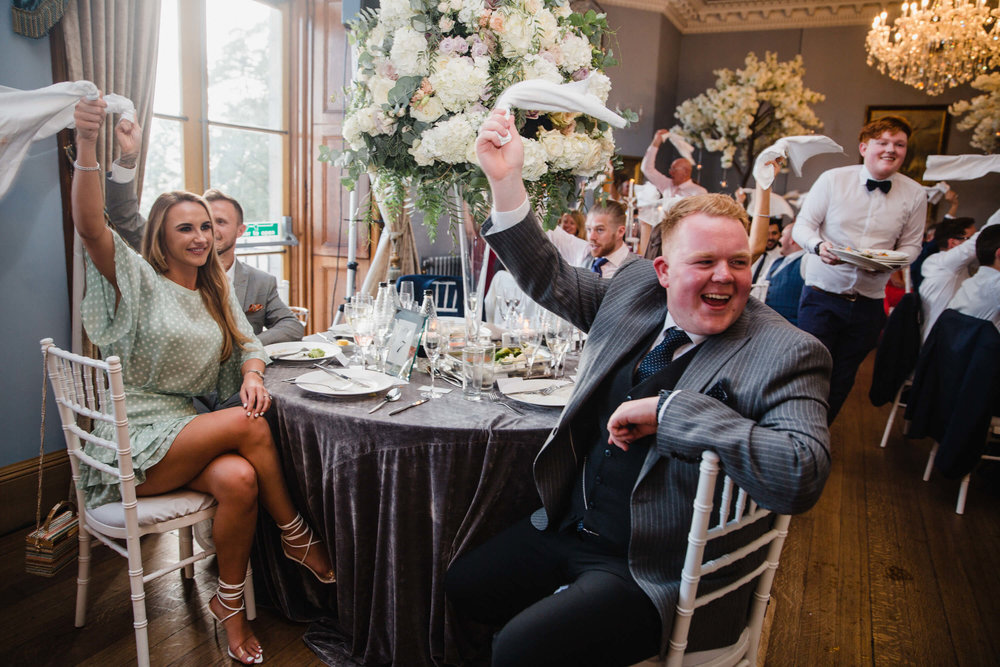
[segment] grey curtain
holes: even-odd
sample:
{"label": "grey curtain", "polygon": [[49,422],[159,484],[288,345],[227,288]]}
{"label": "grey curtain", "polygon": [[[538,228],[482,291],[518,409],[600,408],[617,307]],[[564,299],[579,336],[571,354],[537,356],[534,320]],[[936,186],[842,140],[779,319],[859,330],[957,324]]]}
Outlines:
{"label": "grey curtain", "polygon": [[[115,93],[131,99],[136,106],[138,122],[143,129],[142,149],[137,164],[136,189],[141,192],[152,114],[152,104],[155,88],[160,8],[160,0],[71,0],[61,23],[66,61],[66,80],[91,80],[103,93]],[[71,264],[67,268],[72,277],[72,351],[96,357],[98,352],[85,336],[79,314],[85,286],[83,252],[79,237],[74,234]],[[113,127],[110,119],[98,148],[98,162],[107,169],[115,157]]]}
{"label": "grey curtain", "polygon": [[[91,80],[105,93],[114,93],[125,96],[134,102],[137,110],[137,120],[143,129],[143,144],[137,167],[136,188],[141,193],[152,115],[152,105],[155,89],[160,9],[160,0],[74,0],[68,7],[63,20],[63,27],[69,80]],[[98,147],[98,160],[107,167],[117,155],[114,150],[114,137],[109,125],[104,133],[103,145]]]}

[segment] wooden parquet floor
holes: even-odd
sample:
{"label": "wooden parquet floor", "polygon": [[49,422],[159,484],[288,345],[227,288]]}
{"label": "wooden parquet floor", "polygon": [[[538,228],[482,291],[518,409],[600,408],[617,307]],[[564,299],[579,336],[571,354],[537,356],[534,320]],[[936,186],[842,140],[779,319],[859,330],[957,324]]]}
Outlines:
{"label": "wooden parquet floor", "polygon": [[[874,409],[867,400],[871,360],[862,367],[855,390],[833,428],[833,471],[820,502],[809,513],[793,518],[774,589],[773,614],[764,663],[773,666],[854,665],[938,665],[991,666],[1000,664],[1000,472],[997,465],[974,474],[965,516],[953,513],[959,482],[934,476],[928,484],[921,481],[930,441],[904,441],[898,423],[886,449],[877,447],[889,408]],[[135,665],[135,653],[125,572],[120,559],[105,548],[95,548],[88,623],[84,629],[73,628],[75,569],[72,565],[51,580],[23,574],[23,530],[0,538],[0,663],[7,665]],[[146,587],[153,665],[229,665],[222,632],[215,638],[212,619],[203,605],[214,589],[214,562],[196,564],[196,580],[184,583],[178,575],[169,575]],[[254,628],[264,647],[268,665],[322,665],[301,640],[306,626],[288,621],[272,610],[260,608]],[[154,562],[176,553],[175,537],[148,537]]]}

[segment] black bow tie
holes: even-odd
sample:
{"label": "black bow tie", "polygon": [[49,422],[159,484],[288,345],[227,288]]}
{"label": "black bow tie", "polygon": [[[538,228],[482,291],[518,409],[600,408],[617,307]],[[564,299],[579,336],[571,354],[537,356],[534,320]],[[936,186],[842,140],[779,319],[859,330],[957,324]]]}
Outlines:
{"label": "black bow tie", "polygon": [[891,180],[881,180],[868,179],[866,183],[866,187],[868,191],[872,191],[876,189],[879,189],[886,194],[890,191],[892,184]]}

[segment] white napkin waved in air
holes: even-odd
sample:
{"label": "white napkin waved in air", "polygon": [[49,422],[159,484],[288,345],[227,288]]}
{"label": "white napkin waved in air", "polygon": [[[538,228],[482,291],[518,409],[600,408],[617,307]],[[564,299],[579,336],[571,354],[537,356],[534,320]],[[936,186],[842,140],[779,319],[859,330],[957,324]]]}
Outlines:
{"label": "white napkin waved in air", "polygon": [[937,204],[950,189],[950,187],[946,182],[942,181],[932,186],[924,186],[925,193],[930,204]]}
{"label": "white napkin waved in air", "polygon": [[773,167],[766,166],[766,162],[782,157],[786,159],[796,176],[801,176],[802,165],[813,156],[826,153],[844,153],[844,148],[825,135],[800,135],[781,138],[758,155],[754,165],[753,174],[756,181],[762,188],[767,189],[771,187],[774,179]]}
{"label": "white napkin waved in air", "polygon": [[652,226],[659,224],[665,214],[678,202],[684,197],[677,196],[664,197],[656,186],[650,183],[637,184],[633,187],[636,197],[636,206],[638,210],[638,220]]}
{"label": "white napkin waved in air", "polygon": [[[623,117],[605,107],[596,96],[588,92],[589,78],[588,79],[562,84],[558,84],[542,79],[532,79],[513,84],[500,95],[495,105],[497,109],[508,111],[514,107],[534,111],[561,112],[581,112],[618,128],[626,127],[627,122]],[[508,142],[508,138],[501,138],[501,144]]]}
{"label": "white napkin waved in air", "polygon": [[964,154],[966,155],[931,155],[927,157],[926,169],[923,175],[923,180],[941,180],[945,179],[958,180],[973,180],[981,177],[991,172],[1000,172],[1000,154],[986,155]]}
{"label": "white napkin waved in air", "polygon": [[[75,105],[81,97],[96,98],[100,90],[91,82],[85,81],[59,83],[40,89],[27,91],[0,86],[0,198],[4,195],[10,186],[32,142],[47,138],[66,128],[74,127],[73,115]],[[105,97],[108,113],[121,113],[123,118],[135,122],[135,107],[131,101],[121,96],[110,94]]]}
{"label": "white napkin waved in air", "polygon": [[694,146],[681,137],[673,133],[668,133],[667,138],[681,156],[690,162],[694,166],[696,162],[693,156]]}

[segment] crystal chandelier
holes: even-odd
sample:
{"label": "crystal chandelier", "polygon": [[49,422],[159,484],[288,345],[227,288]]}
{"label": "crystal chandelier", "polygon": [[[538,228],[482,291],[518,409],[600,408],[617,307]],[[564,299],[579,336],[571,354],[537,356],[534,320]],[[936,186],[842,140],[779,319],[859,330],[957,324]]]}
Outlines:
{"label": "crystal chandelier", "polygon": [[877,63],[879,71],[893,79],[924,91],[929,95],[938,95],[948,87],[954,87],[1000,66],[1000,30],[997,26],[1000,8],[991,8],[986,0],[921,0],[902,3],[901,14],[890,27],[885,10],[875,18],[866,39],[869,67]]}

